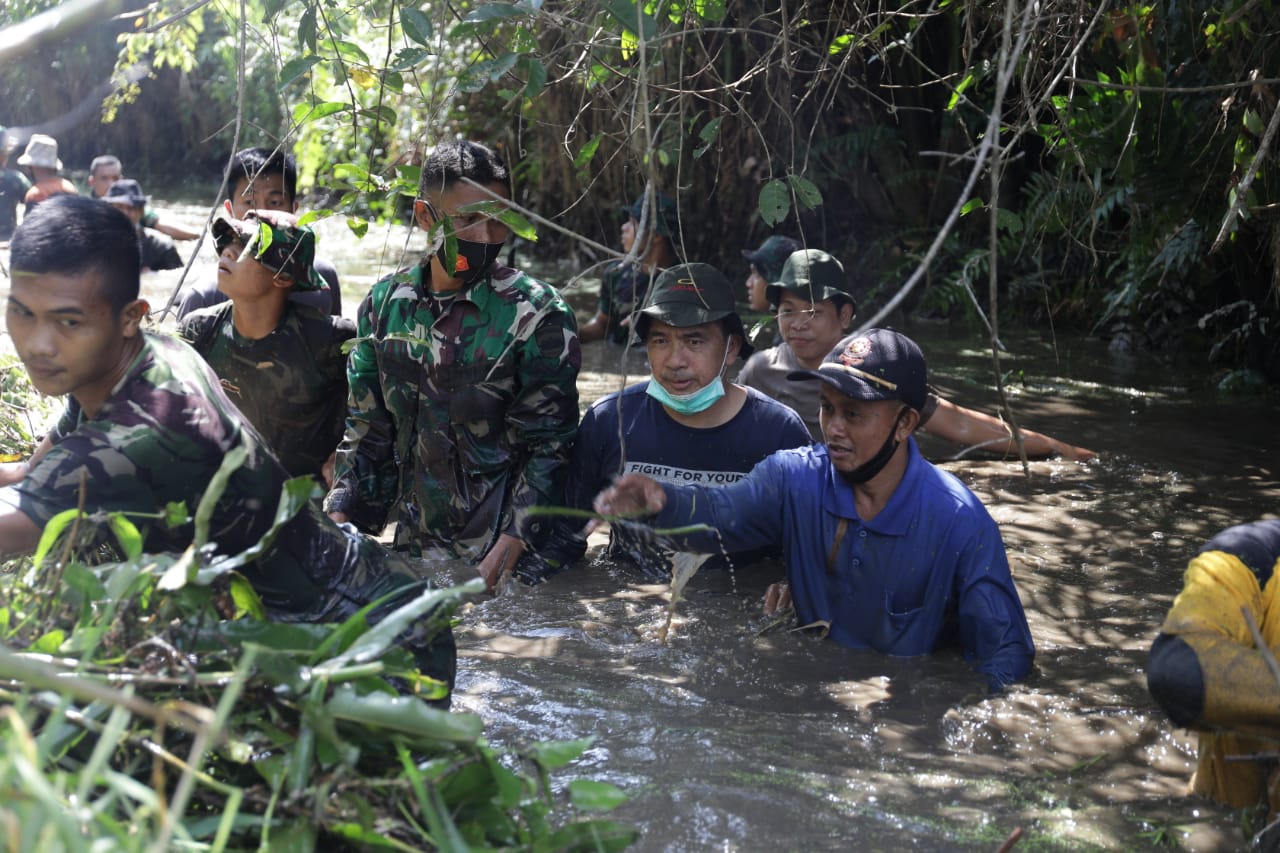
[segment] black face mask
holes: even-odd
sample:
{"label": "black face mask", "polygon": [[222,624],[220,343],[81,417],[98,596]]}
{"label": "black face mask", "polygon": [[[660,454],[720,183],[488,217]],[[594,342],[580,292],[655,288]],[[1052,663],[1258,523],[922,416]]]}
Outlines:
{"label": "black face mask", "polygon": [[901,442],[896,440],[896,433],[902,414],[907,411],[907,407],[902,407],[895,418],[892,428],[885,442],[875,456],[853,470],[849,472],[841,472],[841,477],[847,482],[854,484],[864,483],[875,477],[887,464],[893,456]]}
{"label": "black face mask", "polygon": [[[457,256],[453,277],[460,279],[465,284],[472,284],[484,276],[498,257],[504,243],[484,243],[456,238]],[[436,253],[447,273],[449,272],[444,243]]]}

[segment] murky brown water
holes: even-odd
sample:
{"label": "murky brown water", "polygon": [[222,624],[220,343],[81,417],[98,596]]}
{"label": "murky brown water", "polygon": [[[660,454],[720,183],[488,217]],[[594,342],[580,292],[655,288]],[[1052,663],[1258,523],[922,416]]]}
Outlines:
{"label": "murky brown water", "polygon": [[[769,627],[758,606],[764,587],[782,575],[778,566],[700,573],[691,580],[666,646],[656,640],[667,609],[666,587],[644,583],[609,564],[595,561],[534,588],[517,586],[468,608],[458,632],[461,659],[456,707],[482,715],[489,740],[508,747],[547,739],[596,738],[583,760],[556,778],[564,786],[575,773],[616,782],[631,797],[614,815],[643,829],[638,850],[994,850],[1018,826],[1025,836],[1015,849],[1237,849],[1245,843],[1237,814],[1182,794],[1193,767],[1194,740],[1155,712],[1145,688],[1146,651],[1178,586],[1185,561],[1204,540],[1226,525],[1280,514],[1275,403],[1233,400],[1205,392],[1205,370],[1116,361],[1096,342],[1026,340],[1004,364],[1027,382],[1013,387],[1015,409],[1024,423],[1105,453],[1095,464],[1033,461],[1028,479],[1017,462],[966,460],[941,463],[979,493],[1001,528],[1038,650],[1035,674],[997,698],[974,698],[969,670],[955,652],[911,660],[893,659]],[[400,228],[351,241],[340,221],[322,222],[322,250],[339,266],[348,315],[366,288],[417,246]],[[994,411],[989,362],[977,337],[957,342],[928,329],[915,331],[929,356],[936,384],[962,404]],[[589,345],[581,385],[585,401],[619,386],[617,351]],[[162,304],[175,277],[160,273],[146,284],[152,303]],[[212,275],[212,252],[206,247],[196,274]],[[934,443],[923,446],[936,461],[951,451]],[[174,204],[170,209],[194,222],[196,209]],[[644,372],[642,359],[631,360],[632,381]]]}

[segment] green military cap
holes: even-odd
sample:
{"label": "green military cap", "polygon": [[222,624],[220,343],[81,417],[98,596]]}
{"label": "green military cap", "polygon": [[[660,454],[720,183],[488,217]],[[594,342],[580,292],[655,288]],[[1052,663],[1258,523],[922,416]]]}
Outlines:
{"label": "green military cap", "polygon": [[297,216],[283,211],[254,210],[247,213],[244,220],[236,220],[222,209],[211,225],[215,245],[219,253],[232,241],[240,241],[261,265],[270,270],[290,276],[299,290],[324,290],[327,286],[314,267],[316,236],[310,227],[297,224]]}
{"label": "green military cap", "polygon": [[[649,212],[648,222],[652,231],[657,234],[671,238],[679,231],[678,214],[677,205],[673,199],[665,195],[656,194],[656,210],[651,208]],[[645,199],[645,195],[640,195],[631,206],[621,208],[622,214],[635,219],[638,224],[641,220]]]}
{"label": "green military cap", "polygon": [[811,303],[815,303],[830,299],[838,305],[843,302],[849,304],[856,311],[858,305],[848,289],[848,283],[843,267],[838,260],[824,251],[813,249],[805,249],[791,254],[785,262],[779,279],[766,287],[766,298],[775,306],[780,303],[784,291],[791,292]]}

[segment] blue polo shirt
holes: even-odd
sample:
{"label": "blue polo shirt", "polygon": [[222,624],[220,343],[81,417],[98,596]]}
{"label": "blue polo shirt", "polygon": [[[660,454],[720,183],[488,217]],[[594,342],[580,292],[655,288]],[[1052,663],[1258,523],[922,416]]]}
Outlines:
{"label": "blue polo shirt", "polygon": [[868,522],[857,515],[853,490],[831,466],[825,445],[779,451],[758,464],[742,481],[719,488],[665,486],[668,504],[653,523],[660,528],[704,523],[719,532],[684,537],[681,544],[700,551],[737,551],[780,543],[785,556],[793,600],[800,623],[829,622],[831,638],[844,645],[904,656],[927,654],[955,632],[966,657],[995,689],[1026,676],[1034,655],[1034,646],[997,527],[977,497],[956,478],[922,458],[913,439],[909,439],[909,456],[903,479],[882,511]]}

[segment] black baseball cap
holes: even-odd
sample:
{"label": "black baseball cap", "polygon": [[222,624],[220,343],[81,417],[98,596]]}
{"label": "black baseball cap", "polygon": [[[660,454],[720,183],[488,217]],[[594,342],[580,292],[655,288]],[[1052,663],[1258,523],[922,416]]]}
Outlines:
{"label": "black baseball cap", "polygon": [[843,338],[816,370],[791,371],[786,378],[793,381],[820,380],[847,396],[863,400],[900,400],[918,411],[923,409],[927,396],[927,366],[922,351],[914,341],[894,329],[871,329]]}
{"label": "black baseball cap", "polygon": [[848,281],[841,263],[827,252],[815,249],[804,249],[791,254],[785,261],[779,279],[766,286],[766,298],[775,306],[779,304],[785,291],[791,292],[811,303],[832,300],[839,308],[841,303],[847,303],[856,311],[858,305],[848,290]]}

